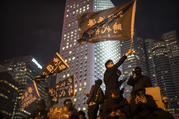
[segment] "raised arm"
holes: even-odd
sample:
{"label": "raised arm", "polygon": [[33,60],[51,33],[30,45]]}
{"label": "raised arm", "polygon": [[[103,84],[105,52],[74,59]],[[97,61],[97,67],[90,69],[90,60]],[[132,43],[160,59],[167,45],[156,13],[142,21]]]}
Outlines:
{"label": "raised arm", "polygon": [[127,56],[129,56],[132,52],[132,48],[130,48],[126,54],[125,52],[125,55],[121,58],[120,59],[113,67],[118,68],[125,60],[126,58],[127,60]]}

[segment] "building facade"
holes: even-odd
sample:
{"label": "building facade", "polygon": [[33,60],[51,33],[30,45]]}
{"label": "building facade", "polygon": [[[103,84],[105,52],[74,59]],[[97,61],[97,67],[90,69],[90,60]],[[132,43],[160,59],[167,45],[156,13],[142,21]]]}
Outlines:
{"label": "building facade", "polygon": [[175,31],[170,31],[172,32],[165,33],[162,35],[160,40],[156,40],[148,39],[145,41],[147,52],[148,64],[150,75],[150,76],[153,86],[159,86],[161,90],[162,95],[168,97],[168,110],[172,113],[178,113],[178,75],[179,77],[178,70],[178,64],[179,60],[178,57],[179,53],[178,51],[179,47],[178,42]]}
{"label": "building facade", "polygon": [[0,91],[0,114],[2,117],[0,118],[6,118],[11,119],[9,118],[13,117],[15,110],[17,110],[17,100],[18,94],[19,96],[18,89],[19,85],[17,81],[15,81],[10,73],[6,70],[7,71],[3,71],[1,72],[0,70],[0,88],[1,86]]}

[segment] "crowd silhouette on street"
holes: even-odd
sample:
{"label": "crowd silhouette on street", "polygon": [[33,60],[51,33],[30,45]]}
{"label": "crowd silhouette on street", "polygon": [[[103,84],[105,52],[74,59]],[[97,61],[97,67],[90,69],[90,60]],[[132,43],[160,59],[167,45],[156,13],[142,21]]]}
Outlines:
{"label": "crowd silhouette on street", "polygon": [[[86,116],[84,111],[80,111],[78,112],[73,104],[71,99],[66,99],[64,102],[64,106],[58,108],[59,111],[56,111],[56,117],[52,117],[53,113],[47,113],[46,107],[41,108],[37,106],[37,109],[31,118],[36,119],[47,119],[45,118],[54,119],[88,119],[102,119],[174,119],[172,115],[168,112],[158,107],[152,96],[147,94],[145,89],[148,87],[152,87],[151,83],[150,78],[142,74],[142,70],[141,68],[137,66],[133,72],[132,70],[132,72],[128,79],[125,78],[119,81],[118,80],[121,75],[121,71],[118,69],[121,65],[127,58],[132,52],[132,49],[129,49],[127,53],[122,57],[120,59],[115,65],[112,60],[108,60],[105,64],[106,70],[104,74],[104,78],[103,81],[101,79],[97,79],[94,84],[91,88],[89,93],[88,93],[84,91],[82,93],[88,97],[86,104],[87,110],[88,111]],[[127,99],[123,97],[124,89],[124,88],[120,89],[121,86],[124,81],[127,81],[127,84],[132,86],[133,88],[131,94],[131,96],[127,98]],[[100,86],[101,86],[102,82],[104,82],[106,89],[104,93],[103,91]],[[49,112],[52,112],[52,110],[49,110]],[[40,117],[39,115],[44,115]],[[45,105],[44,103],[42,106]]]}

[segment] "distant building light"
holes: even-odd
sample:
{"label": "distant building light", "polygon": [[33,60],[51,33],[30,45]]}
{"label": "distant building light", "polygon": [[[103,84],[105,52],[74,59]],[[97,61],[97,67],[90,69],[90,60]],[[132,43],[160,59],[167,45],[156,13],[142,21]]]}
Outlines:
{"label": "distant building light", "polygon": [[85,109],[87,108],[83,107],[83,111],[87,110]]}
{"label": "distant building light", "polygon": [[42,66],[33,58],[32,57],[32,62],[34,62],[37,66],[38,68],[42,69]]}
{"label": "distant building light", "polygon": [[82,110],[80,109],[82,108],[78,107],[78,111]]}
{"label": "distant building light", "polygon": [[22,110],[22,112],[27,113],[25,114],[31,115],[31,113],[25,110]]}

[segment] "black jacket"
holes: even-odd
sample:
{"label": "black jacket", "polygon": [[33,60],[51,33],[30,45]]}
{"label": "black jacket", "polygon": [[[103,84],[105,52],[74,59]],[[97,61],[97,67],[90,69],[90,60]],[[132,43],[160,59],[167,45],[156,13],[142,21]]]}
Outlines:
{"label": "black jacket", "polygon": [[91,102],[95,102],[97,92],[100,87],[100,85],[96,84],[95,84],[91,87],[89,95],[86,96],[88,97],[87,104],[89,104]]}
{"label": "black jacket", "polygon": [[142,75],[139,77],[135,77],[137,78],[130,77],[127,83],[129,85],[133,86],[132,94],[134,94],[134,92],[140,89],[145,89],[147,87],[152,87],[152,85],[149,77]]}
{"label": "black jacket", "polygon": [[113,67],[109,68],[107,68],[104,74],[104,81],[106,88],[105,93],[105,97],[111,97],[112,93],[120,93],[119,86],[120,88],[120,85],[124,82],[122,81],[118,81],[118,79],[120,75],[118,74],[120,71],[118,69],[119,66],[124,62],[127,57],[127,56],[124,55]]}

